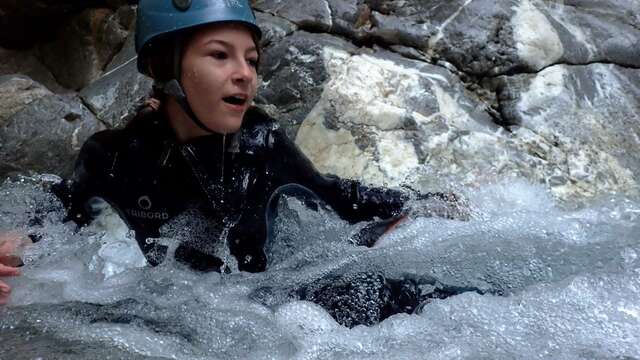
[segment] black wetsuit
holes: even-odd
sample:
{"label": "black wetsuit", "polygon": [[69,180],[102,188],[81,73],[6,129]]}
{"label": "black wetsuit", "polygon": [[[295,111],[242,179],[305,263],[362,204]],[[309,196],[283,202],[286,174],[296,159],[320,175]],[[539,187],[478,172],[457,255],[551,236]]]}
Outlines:
{"label": "black wetsuit", "polygon": [[81,225],[90,221],[92,216],[86,202],[93,197],[100,197],[112,205],[135,233],[138,242],[150,263],[155,265],[162,261],[166,248],[147,239],[162,236],[160,229],[163,225],[187,213],[184,218],[205,219],[204,223],[183,224],[182,228],[191,228],[188,238],[176,251],[176,258],[200,270],[218,270],[222,262],[211,253],[212,245],[225,233],[232,254],[237,258],[240,270],[253,272],[265,270],[266,264],[263,248],[266,236],[265,207],[272,192],[282,185],[294,183],[310,189],[329,205],[344,219],[352,223],[376,218],[389,219],[401,212],[405,198],[403,193],[388,189],[365,187],[358,182],[320,174],[306,157],[278,126],[276,122],[256,107],[247,112],[241,129],[237,134],[204,136],[179,144],[165,117],[160,113],[141,114],[124,129],[103,131],[95,134],[84,144],[77,160],[74,178],[53,188],[68,209],[68,217]]}

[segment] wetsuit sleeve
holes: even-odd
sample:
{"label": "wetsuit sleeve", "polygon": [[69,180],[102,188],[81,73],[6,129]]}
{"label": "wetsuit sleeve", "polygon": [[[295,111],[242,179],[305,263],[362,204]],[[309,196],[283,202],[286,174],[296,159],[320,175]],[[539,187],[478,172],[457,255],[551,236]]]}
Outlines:
{"label": "wetsuit sleeve", "polygon": [[315,193],[338,213],[340,217],[352,223],[374,219],[375,217],[387,219],[400,214],[408,197],[405,193],[395,190],[384,188],[363,186],[359,181],[340,178],[336,176],[320,174],[311,162],[293,142],[287,136],[282,130],[276,129],[270,133],[271,150],[268,162],[270,170],[280,186],[289,183],[295,183],[305,186]]}
{"label": "wetsuit sleeve", "polygon": [[86,141],[83,145],[76,161],[73,175],[70,180],[65,180],[53,186],[52,191],[61,201],[67,211],[66,221],[73,221],[80,226],[86,225],[93,219],[96,214],[91,208],[89,200],[94,197],[100,197],[104,188],[105,176],[108,176],[108,169],[110,168],[109,159],[113,157],[112,152],[108,151],[104,143],[108,138],[107,133],[103,132],[95,134]]}

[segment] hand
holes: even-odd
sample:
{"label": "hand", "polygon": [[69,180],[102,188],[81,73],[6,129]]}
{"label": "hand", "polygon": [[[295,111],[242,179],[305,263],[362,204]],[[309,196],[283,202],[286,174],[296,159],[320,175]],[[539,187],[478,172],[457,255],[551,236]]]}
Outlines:
{"label": "hand", "polygon": [[[0,277],[13,276],[19,276],[21,272],[16,268],[23,263],[18,255],[18,250],[32,242],[26,237],[13,232],[0,234]],[[11,291],[11,287],[0,280],[0,305],[5,305],[8,301]]]}
{"label": "hand", "polygon": [[[5,283],[0,280],[0,305],[5,305],[8,301],[11,291],[11,287]],[[0,277],[11,276],[16,276],[20,275],[18,269],[13,267],[7,266],[0,263]]]}

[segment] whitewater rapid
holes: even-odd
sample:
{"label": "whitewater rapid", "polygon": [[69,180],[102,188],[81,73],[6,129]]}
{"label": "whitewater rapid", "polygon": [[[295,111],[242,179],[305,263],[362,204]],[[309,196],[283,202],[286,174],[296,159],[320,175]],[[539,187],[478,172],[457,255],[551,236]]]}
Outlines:
{"label": "whitewater rapid", "polygon": [[[412,219],[371,248],[353,246],[347,239],[363,225],[349,225],[328,212],[308,210],[293,199],[277,222],[279,234],[269,249],[270,265],[266,273],[199,274],[169,260],[154,269],[147,266],[131,235],[112,212],[77,233],[74,225],[62,223],[63,211],[57,200],[31,181],[7,182],[0,187],[0,229],[37,232],[43,239],[25,251],[23,277],[7,280],[14,288],[10,305],[0,309],[0,359],[65,358],[296,359],[632,359],[640,357],[640,202],[612,195],[573,207],[557,203],[543,187],[513,180],[499,184],[459,189],[467,200],[471,215],[468,221],[427,218]],[[291,298],[291,290],[329,275],[345,276],[368,271],[394,278],[406,276],[431,276],[446,284],[499,291],[503,296],[467,293],[426,304],[415,314],[398,314],[374,326],[349,329],[338,324],[319,305]],[[175,239],[160,239],[173,247]],[[30,221],[36,213],[42,223]]]}

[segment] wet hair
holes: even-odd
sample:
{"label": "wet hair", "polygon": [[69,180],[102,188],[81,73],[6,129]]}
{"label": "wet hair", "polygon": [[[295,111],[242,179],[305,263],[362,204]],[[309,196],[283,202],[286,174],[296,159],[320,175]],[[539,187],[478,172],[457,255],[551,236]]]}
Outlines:
{"label": "wet hair", "polygon": [[[181,61],[183,56],[183,47],[199,29],[210,24],[206,24],[179,32],[166,35],[162,35],[145,46],[138,55],[146,58],[147,68],[147,75],[154,79],[154,85],[152,90],[148,97],[142,103],[138,105],[135,113],[140,115],[157,111],[161,108],[166,96],[158,85],[174,79],[180,70],[180,66],[176,66],[176,61]],[[260,60],[262,57],[262,52],[260,39],[254,31],[250,31],[258,53],[258,64],[255,71],[259,71]],[[179,49],[180,57],[176,58],[176,49]],[[238,23],[230,22],[233,25]]]}

